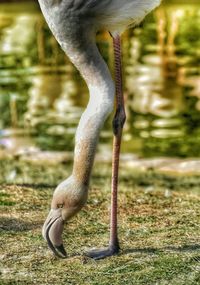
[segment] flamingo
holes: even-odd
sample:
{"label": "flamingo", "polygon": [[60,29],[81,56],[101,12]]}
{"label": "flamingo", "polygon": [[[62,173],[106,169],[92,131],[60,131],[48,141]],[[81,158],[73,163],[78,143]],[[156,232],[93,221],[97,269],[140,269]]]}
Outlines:
{"label": "flamingo", "polygon": [[[108,115],[113,111],[115,98],[116,94],[116,112],[113,121],[113,131],[114,135],[113,144],[112,175],[111,213],[110,220],[110,238],[108,248],[90,250],[84,254],[92,259],[99,259],[111,256],[119,253],[120,248],[118,239],[117,210],[118,174],[119,163],[120,147],[123,127],[126,118],[122,88],[121,45],[121,35],[126,28],[136,25],[141,22],[146,15],[160,4],[161,0],[69,0],[38,0],[43,14],[51,30],[61,47],[78,70],[79,70],[87,85],[89,90],[90,98],[86,109],[82,115],[76,132],[73,169],[71,176],[59,184],[54,192],[50,211],[44,224],[42,232],[44,237],[53,253],[60,258],[66,258],[67,254],[63,245],[62,235],[65,223],[81,210],[87,201],[89,184],[96,149],[100,131]],[[95,42],[95,35],[100,29],[105,29],[109,31],[113,39],[114,54],[115,60],[115,85],[108,68],[99,52]]]}

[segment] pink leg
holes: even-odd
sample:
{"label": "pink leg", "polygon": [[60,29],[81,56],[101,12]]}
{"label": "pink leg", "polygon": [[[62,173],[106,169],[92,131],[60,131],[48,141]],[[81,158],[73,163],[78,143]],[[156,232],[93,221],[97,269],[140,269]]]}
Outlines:
{"label": "pink leg", "polygon": [[115,69],[116,91],[116,113],[113,122],[113,131],[114,135],[113,144],[113,148],[112,171],[112,185],[111,208],[111,216],[110,225],[111,229],[110,236],[110,247],[114,247],[118,251],[119,249],[117,229],[117,202],[118,186],[119,164],[120,151],[122,135],[123,128],[126,118],[124,104],[123,90],[122,83],[122,75],[121,52],[121,41],[119,36],[113,38],[114,51],[115,57]]}
{"label": "pink leg", "polygon": [[110,230],[110,236],[109,247],[106,249],[93,250],[86,253],[86,255],[92,258],[96,259],[100,259],[108,257],[114,255],[118,253],[120,248],[119,247],[117,227],[117,201],[118,183],[119,161],[121,142],[123,126],[125,122],[126,118],[124,106],[124,101],[122,83],[122,75],[121,52],[121,43],[120,36],[115,36],[113,39],[114,52],[115,58],[115,69],[116,91],[116,113],[113,122],[113,131],[114,135],[113,146],[112,172],[112,186],[111,207]]}

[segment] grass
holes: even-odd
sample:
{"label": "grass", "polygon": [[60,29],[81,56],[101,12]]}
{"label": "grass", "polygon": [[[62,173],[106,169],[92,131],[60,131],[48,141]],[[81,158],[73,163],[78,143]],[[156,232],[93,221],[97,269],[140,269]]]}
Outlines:
{"label": "grass", "polygon": [[[109,284],[160,285],[168,284],[175,285],[194,285],[200,283],[200,197],[199,193],[200,179],[194,176],[186,177],[170,177],[150,171],[143,173],[133,173],[129,170],[121,170],[119,206],[120,210],[119,221],[120,225],[119,232],[121,244],[121,253],[117,256],[96,262],[83,256],[83,252],[88,248],[95,246],[106,246],[108,241],[110,185],[110,166],[98,167],[93,175],[88,203],[82,211],[71,221],[66,226],[64,236],[65,245],[68,253],[68,258],[60,261],[51,254],[41,236],[41,228],[48,211],[51,198],[55,185],[67,175],[70,167],[63,165],[59,167],[31,166],[19,161],[1,162],[0,187],[0,285],[15,284],[80,284],[105,285]],[[6,182],[5,178],[11,178]]]}

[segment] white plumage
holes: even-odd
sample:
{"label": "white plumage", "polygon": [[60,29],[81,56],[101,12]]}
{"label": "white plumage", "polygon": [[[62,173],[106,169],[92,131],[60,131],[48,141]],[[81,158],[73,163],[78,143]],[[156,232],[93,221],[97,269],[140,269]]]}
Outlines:
{"label": "white plumage", "polygon": [[[102,10],[103,11],[98,10],[98,14],[100,15],[102,11],[102,14],[100,17],[100,21],[102,26],[112,32],[117,32],[122,33],[126,28],[130,26],[134,26],[138,24],[143,20],[145,16],[160,4],[161,0],[125,0],[127,1],[121,0],[113,0],[108,2],[104,8],[104,4],[100,5]],[[107,1],[102,1],[105,2]]]}

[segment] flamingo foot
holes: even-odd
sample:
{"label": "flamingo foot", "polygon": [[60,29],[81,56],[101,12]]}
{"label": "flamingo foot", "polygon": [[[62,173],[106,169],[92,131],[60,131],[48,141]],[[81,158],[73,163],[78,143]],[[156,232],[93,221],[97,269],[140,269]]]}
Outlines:
{"label": "flamingo foot", "polygon": [[115,245],[117,246],[110,246],[107,248],[93,249],[89,251],[86,252],[85,255],[86,256],[90,258],[94,258],[92,259],[97,260],[102,259],[113,256],[118,254],[120,249],[119,245]]}

